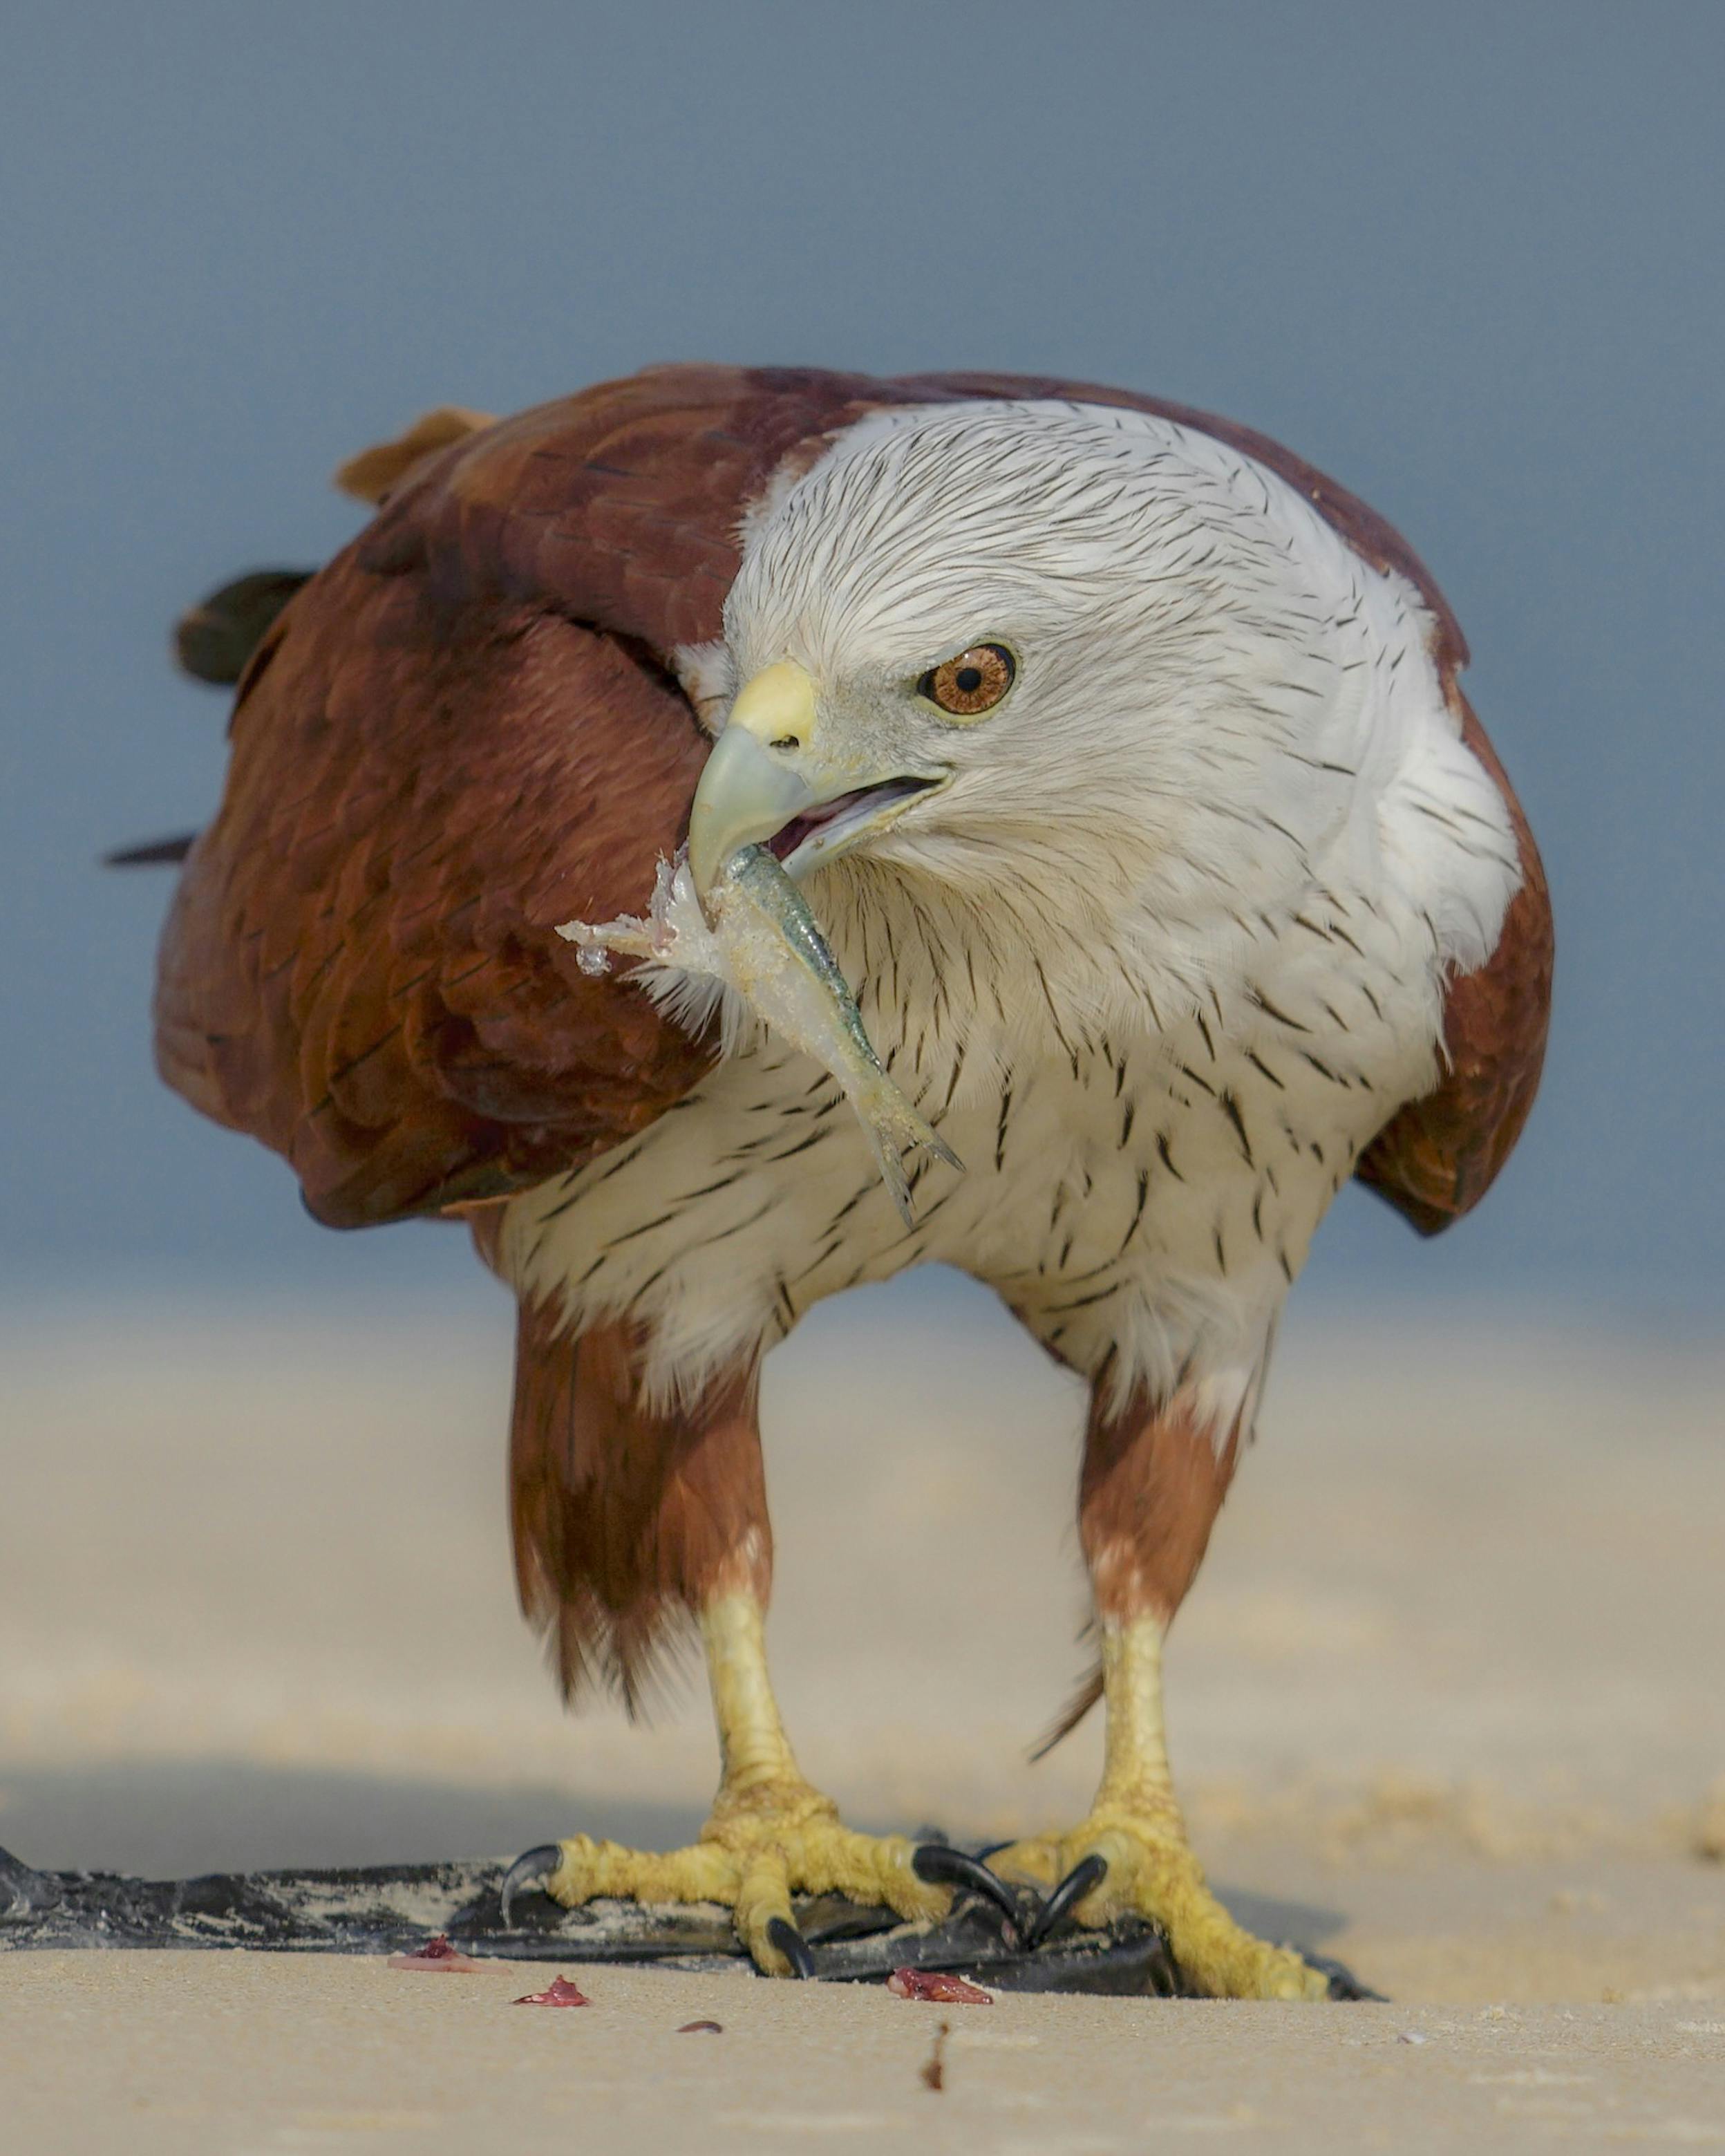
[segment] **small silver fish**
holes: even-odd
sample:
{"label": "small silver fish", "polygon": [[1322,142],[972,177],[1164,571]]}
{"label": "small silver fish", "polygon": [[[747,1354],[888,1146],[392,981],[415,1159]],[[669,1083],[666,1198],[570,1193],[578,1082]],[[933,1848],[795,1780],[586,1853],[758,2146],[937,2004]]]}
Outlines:
{"label": "small silver fish", "polygon": [[906,1226],[915,1220],[902,1156],[916,1146],[925,1147],[947,1165],[962,1170],[963,1163],[901,1091],[876,1055],[864,1029],[855,998],[799,888],[767,849],[752,844],[740,850],[726,865],[702,911],[686,866],[661,864],[649,915],[596,926],[572,921],[557,932],[579,945],[583,971],[613,952],[648,958],[680,972],[708,977],[732,988],[777,1037],[814,1058],[838,1081],[861,1122],[880,1172]]}

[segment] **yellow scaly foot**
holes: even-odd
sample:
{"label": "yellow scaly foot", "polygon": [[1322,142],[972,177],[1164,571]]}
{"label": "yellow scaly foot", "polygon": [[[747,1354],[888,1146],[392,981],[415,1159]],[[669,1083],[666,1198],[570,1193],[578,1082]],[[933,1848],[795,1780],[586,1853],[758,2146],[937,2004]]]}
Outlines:
{"label": "yellow scaly foot", "polygon": [[952,1900],[949,1888],[924,1881],[913,1868],[917,1846],[903,1835],[870,1837],[843,1826],[833,1801],[803,1783],[722,1798],[695,1843],[680,1850],[655,1854],[579,1835],[526,1858],[557,1856],[556,1866],[541,1875],[546,1892],[567,1907],[598,1898],[631,1899],[644,1904],[716,1902],[732,1908],[738,1936],[758,1966],[770,1974],[811,1974],[807,1949],[795,1928],[791,1895],[838,1893],[861,1905],[885,1905],[903,1919],[935,1921],[946,1914]]}
{"label": "yellow scaly foot", "polygon": [[[1051,1892],[1065,1880],[1081,1889],[1055,1913],[1099,1929],[1119,1915],[1136,1912],[1162,1929],[1184,1980],[1195,1991],[1219,1999],[1319,1999],[1329,1996],[1329,1979],[1293,1952],[1259,1939],[1236,1922],[1212,1893],[1178,1818],[1149,1816],[1101,1803],[1081,1825],[1066,1835],[1022,1841],[991,1855],[989,1863],[1002,1877],[1024,1881]],[[1090,1859],[1101,1859],[1106,1871],[1080,1871]]]}
{"label": "yellow scaly foot", "polygon": [[1161,1928],[1186,1984],[1207,1996],[1238,1999],[1321,1999],[1329,1996],[1329,1979],[1293,1952],[1258,1939],[1237,1923],[1214,1896],[1187,1840],[1168,1774],[1161,1705],[1162,1623],[1148,1615],[1101,1626],[1104,1694],[1108,1717],[1103,1779],[1090,1817],[1068,1835],[1021,1841],[991,1855],[990,1866],[1003,1877],[1024,1881],[1053,1894],[1040,1928],[1045,1932],[1064,1913],[1098,1928],[1118,1915],[1134,1912]]}

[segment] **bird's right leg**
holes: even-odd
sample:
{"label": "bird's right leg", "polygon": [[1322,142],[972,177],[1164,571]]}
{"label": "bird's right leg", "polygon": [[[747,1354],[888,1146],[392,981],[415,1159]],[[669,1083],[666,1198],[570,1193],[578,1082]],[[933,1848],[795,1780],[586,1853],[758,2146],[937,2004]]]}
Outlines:
{"label": "bird's right leg", "polygon": [[1045,1934],[1065,1913],[1095,1927],[1133,1913],[1160,1928],[1188,1986],[1203,1995],[1253,1999],[1320,1999],[1330,1994],[1330,1977],[1291,1949],[1255,1938],[1237,1922],[1211,1891],[1188,1837],[1170,1774],[1163,1715],[1163,1639],[1195,1574],[1234,1469],[1238,1425],[1216,1432],[1191,1399],[1135,1400],[1117,1410],[1100,1389],[1092,1400],[1081,1491],[1080,1530],[1091,1582],[1101,1653],[1099,1690],[1106,1716],[1104,1775],[1088,1816],[1067,1833],[1019,1842],[993,1854],[994,1868],[1049,1892],[1038,1932]]}
{"label": "bird's right leg", "polygon": [[786,1737],[768,1671],[763,1630],[773,1561],[752,1372],[713,1385],[691,1406],[658,1407],[642,1397],[634,1343],[620,1327],[561,1337],[544,1314],[524,1309],[518,1358],[512,1467],[517,1564],[525,1606],[553,1635],[567,1689],[597,1667],[629,1696],[656,1625],[685,1612],[698,1620],[711,1690],[723,1772],[711,1813],[694,1844],[667,1853],[646,1852],[579,1835],[529,1852],[511,1869],[506,1895],[533,1881],[567,1906],[608,1897],[649,1903],[718,1902],[732,1909],[739,1937],[759,1967],[774,1974],[809,1973],[809,1953],[793,1921],[793,1893],[839,1893],[863,1905],[886,1905],[902,1918],[937,1920],[950,1908],[951,1852],[929,1853],[903,1836],[870,1837],[845,1827],[834,1804],[803,1776]]}

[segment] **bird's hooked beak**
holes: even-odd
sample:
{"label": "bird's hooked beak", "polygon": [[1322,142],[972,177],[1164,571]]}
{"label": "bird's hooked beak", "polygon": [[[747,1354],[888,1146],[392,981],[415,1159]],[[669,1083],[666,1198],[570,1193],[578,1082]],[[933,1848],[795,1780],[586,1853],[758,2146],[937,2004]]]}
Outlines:
{"label": "bird's hooked beak", "polygon": [[702,906],[726,864],[741,847],[764,844],[793,875],[800,875],[895,819],[909,803],[947,783],[944,773],[881,772],[866,755],[846,754],[819,719],[814,682],[802,666],[787,660],[767,667],[742,686],[706,764],[691,807],[686,859]]}

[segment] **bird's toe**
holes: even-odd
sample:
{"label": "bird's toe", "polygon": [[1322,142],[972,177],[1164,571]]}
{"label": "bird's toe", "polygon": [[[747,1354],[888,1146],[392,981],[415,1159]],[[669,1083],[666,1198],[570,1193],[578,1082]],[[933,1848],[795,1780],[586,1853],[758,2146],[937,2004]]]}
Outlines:
{"label": "bird's toe", "polygon": [[510,1866],[500,1886],[500,1914],[505,1928],[511,1924],[515,1897],[531,1888],[542,1888],[549,1892],[549,1883],[562,1866],[562,1845],[547,1842],[525,1851]]}

